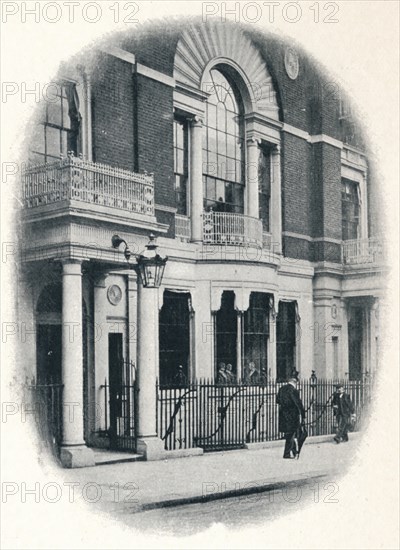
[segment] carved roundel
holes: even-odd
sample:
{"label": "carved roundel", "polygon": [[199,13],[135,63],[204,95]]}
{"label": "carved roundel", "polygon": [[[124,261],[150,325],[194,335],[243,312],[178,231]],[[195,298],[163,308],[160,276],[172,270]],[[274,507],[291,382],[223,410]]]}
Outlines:
{"label": "carved roundel", "polygon": [[122,297],[122,292],[121,288],[117,285],[110,285],[108,288],[107,292],[107,296],[110,303],[115,306],[116,305],[121,301]]}
{"label": "carved roundel", "polygon": [[299,58],[297,53],[292,47],[288,47],[285,52],[284,62],[286,71],[290,79],[295,80],[299,73]]}

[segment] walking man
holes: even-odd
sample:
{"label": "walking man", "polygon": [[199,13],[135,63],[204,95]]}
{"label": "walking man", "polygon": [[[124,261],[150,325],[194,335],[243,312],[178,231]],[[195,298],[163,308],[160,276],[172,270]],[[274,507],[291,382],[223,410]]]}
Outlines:
{"label": "walking man", "polygon": [[336,419],[337,425],[337,432],[334,441],[339,444],[341,442],[348,442],[348,432],[351,426],[352,420],[355,420],[355,410],[349,394],[345,393],[343,384],[338,384],[332,401],[333,413]]}
{"label": "walking man", "polygon": [[279,431],[285,433],[285,445],[283,458],[287,459],[294,458],[298,455],[298,449],[296,445],[295,436],[299,429],[305,418],[305,412],[297,386],[297,378],[289,378],[288,383],[281,387],[278,392],[277,399],[277,403],[279,406]]}

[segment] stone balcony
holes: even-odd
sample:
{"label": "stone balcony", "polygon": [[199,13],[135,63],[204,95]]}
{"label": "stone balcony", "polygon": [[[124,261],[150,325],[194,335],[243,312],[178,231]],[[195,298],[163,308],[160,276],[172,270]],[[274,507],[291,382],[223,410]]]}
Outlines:
{"label": "stone balcony", "polygon": [[342,264],[346,267],[354,269],[359,267],[378,266],[384,264],[386,258],[383,240],[377,236],[372,238],[347,240],[342,242]]}
{"label": "stone balcony", "polygon": [[70,155],[52,163],[26,167],[22,173],[22,201],[24,209],[24,218],[29,221],[50,219],[67,214],[73,216],[120,223],[130,226],[151,229],[156,223],[154,197],[154,179],[152,174],[140,174],[106,165],[85,160]]}

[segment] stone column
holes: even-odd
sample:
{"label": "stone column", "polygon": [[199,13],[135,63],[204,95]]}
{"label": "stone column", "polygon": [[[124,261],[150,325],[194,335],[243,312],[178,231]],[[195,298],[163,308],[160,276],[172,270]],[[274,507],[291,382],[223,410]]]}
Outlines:
{"label": "stone column", "polygon": [[109,417],[108,408],[108,395],[106,400],[106,389],[100,387],[104,385],[106,379],[108,379],[108,337],[107,314],[106,281],[107,274],[98,274],[94,283],[94,302],[95,338],[94,344],[95,350],[95,378],[96,412],[96,431],[100,430],[104,431],[107,429],[106,422],[106,416]]}
{"label": "stone column", "polygon": [[243,348],[242,345],[242,334],[243,318],[244,312],[239,310],[237,313],[237,331],[236,354],[237,354],[236,361],[236,375],[237,383],[243,379],[243,374],[242,353]]}
{"label": "stone column", "polygon": [[138,323],[137,346],[137,356],[138,360],[137,369],[138,400],[137,451],[145,456],[145,460],[157,460],[163,457],[164,452],[162,441],[158,438],[156,430],[156,380],[158,372],[159,360],[157,351],[158,347],[159,320],[158,315],[158,288],[144,288],[138,277]]}
{"label": "stone column", "polygon": [[277,375],[277,355],[276,351],[277,343],[276,337],[277,337],[276,329],[277,309],[278,303],[278,299],[274,298],[273,300],[270,300],[269,319],[269,336],[267,352],[268,350],[268,356],[267,374],[268,380],[272,379],[276,379]]}
{"label": "stone column", "polygon": [[94,455],[92,450],[86,447],[83,436],[84,432],[83,421],[83,356],[82,333],[82,282],[81,261],[65,260],[63,263],[62,286],[62,367],[63,395],[63,441],[60,456],[63,465],[70,468],[94,465]]}
{"label": "stone column", "polygon": [[281,200],[281,152],[280,145],[277,145],[271,152],[271,196],[270,200],[271,208],[270,207],[271,215],[272,249],[274,253],[280,254],[282,250],[282,223]]}
{"label": "stone column", "polygon": [[247,142],[247,178],[246,185],[247,207],[246,211],[247,215],[259,219],[259,185],[258,176],[259,154],[259,140],[252,136]]}
{"label": "stone column", "polygon": [[194,242],[202,242],[203,234],[202,222],[203,206],[203,192],[202,169],[202,120],[196,116],[191,123],[191,137],[190,160],[190,181],[191,207],[190,211],[191,227],[191,240]]}

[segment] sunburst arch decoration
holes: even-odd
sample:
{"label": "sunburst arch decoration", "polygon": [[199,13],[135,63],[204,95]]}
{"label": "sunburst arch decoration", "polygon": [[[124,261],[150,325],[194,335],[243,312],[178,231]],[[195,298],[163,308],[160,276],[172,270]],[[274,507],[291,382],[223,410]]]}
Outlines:
{"label": "sunburst arch decoration", "polygon": [[272,80],[265,62],[259,51],[241,29],[232,25],[213,23],[209,22],[206,24],[198,26],[192,24],[181,34],[176,50],[174,62],[174,77],[176,82],[198,90],[204,91],[204,83],[210,68],[216,64],[223,64],[230,65],[240,74],[247,89],[248,103],[246,110],[258,113],[279,121],[279,109],[277,99]]}

